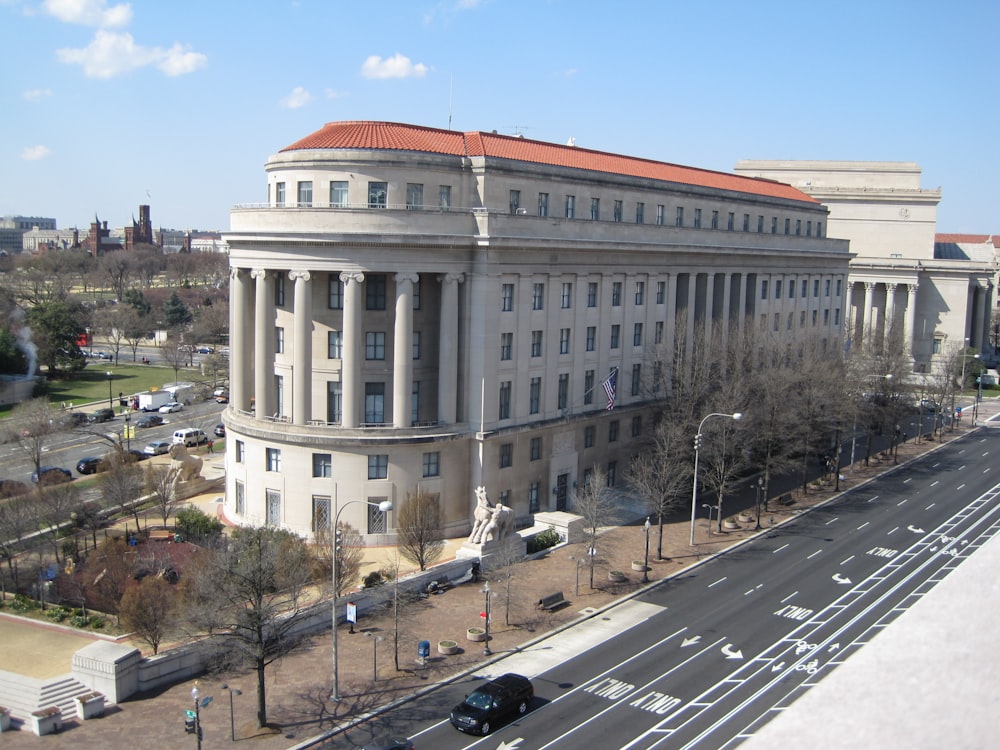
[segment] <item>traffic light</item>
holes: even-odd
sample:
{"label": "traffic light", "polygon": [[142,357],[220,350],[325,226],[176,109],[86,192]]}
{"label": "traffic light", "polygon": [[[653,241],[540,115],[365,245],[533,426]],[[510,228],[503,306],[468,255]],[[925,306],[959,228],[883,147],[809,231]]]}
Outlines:
{"label": "traffic light", "polygon": [[694,447],[696,451],[701,449],[702,441],[702,435],[699,431],[696,435],[694,439]]}
{"label": "traffic light", "polygon": [[196,733],[196,715],[194,711],[186,710],[185,713],[185,733],[192,734]]}

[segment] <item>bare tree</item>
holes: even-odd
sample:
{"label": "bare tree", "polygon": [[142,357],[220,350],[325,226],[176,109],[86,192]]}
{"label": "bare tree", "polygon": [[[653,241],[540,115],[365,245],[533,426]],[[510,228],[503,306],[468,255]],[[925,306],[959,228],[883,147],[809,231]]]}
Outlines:
{"label": "bare tree", "polygon": [[748,456],[743,450],[744,441],[741,436],[741,428],[746,429],[752,418],[744,414],[742,405],[746,401],[732,393],[719,392],[715,395],[720,396],[707,413],[717,413],[727,415],[740,413],[744,418],[740,420],[723,418],[706,421],[703,428],[703,440],[699,450],[701,465],[701,474],[700,479],[708,490],[716,495],[719,532],[722,527],[722,511],[724,499],[734,488],[736,480],[747,464]]}
{"label": "bare tree", "polygon": [[146,468],[144,475],[146,494],[150,496],[154,505],[162,520],[163,525],[167,525],[168,519],[174,512],[179,502],[176,491],[177,469],[169,465],[158,466],[153,465]]}
{"label": "bare tree", "polygon": [[136,634],[152,648],[154,656],[158,653],[159,646],[174,628],[178,602],[178,597],[172,586],[162,576],[148,575],[141,580],[138,585],[128,587],[121,599],[119,614],[119,618],[123,626]]}
{"label": "bare tree", "polygon": [[691,481],[690,436],[685,424],[671,419],[662,419],[654,426],[652,440],[631,459],[626,478],[627,482],[646,500],[648,511],[657,518],[658,534],[656,554],[658,559],[663,559],[662,550],[665,519],[674,511],[686,502]]}
{"label": "bare tree", "polygon": [[[355,585],[359,578],[365,545],[361,534],[350,524],[342,521],[337,524],[337,580],[334,584],[336,596]],[[333,548],[330,528],[319,528],[314,533],[314,554],[316,570],[316,577],[322,580],[330,580],[332,573],[331,559]]]}
{"label": "bare tree", "polygon": [[147,338],[155,322],[148,316],[143,314],[135,307],[131,305],[120,305],[118,311],[117,326],[122,332],[124,342],[131,351],[135,363],[137,355],[137,349],[143,340]]}
{"label": "bare tree", "polygon": [[59,430],[59,411],[52,408],[46,398],[35,398],[17,405],[13,410],[9,418],[4,421],[3,427],[7,440],[13,443],[31,462],[36,472],[40,470],[45,451],[53,433]]}
{"label": "bare tree", "polygon": [[159,346],[160,355],[163,359],[174,371],[174,383],[178,382],[179,375],[179,371],[188,365],[193,355],[188,350],[189,346],[181,344],[177,339],[170,337],[164,343]]}
{"label": "bare tree", "polygon": [[599,465],[595,465],[589,473],[576,495],[573,506],[575,512],[583,518],[584,532],[588,548],[589,581],[590,589],[594,589],[594,571],[597,555],[597,538],[602,528],[616,523],[619,518],[619,511],[614,494],[607,483],[607,475]]}
{"label": "bare tree", "polygon": [[117,615],[122,597],[133,580],[138,568],[137,557],[121,537],[112,537],[105,540],[88,556],[84,569],[84,576],[86,584],[95,595],[102,610]]}
{"label": "bare tree", "polygon": [[0,557],[5,559],[16,590],[20,587],[17,557],[22,542],[27,535],[38,527],[39,520],[39,509],[34,499],[28,494],[14,496],[0,503]]}
{"label": "bare tree", "polygon": [[41,509],[41,517],[49,529],[48,537],[57,563],[61,563],[59,528],[72,520],[73,514],[80,508],[80,496],[78,488],[73,483],[62,483],[37,488],[38,502]]}
{"label": "bare tree", "polygon": [[132,514],[135,521],[137,533],[140,528],[140,517],[139,512],[142,504],[141,493],[143,486],[143,472],[139,466],[129,461],[112,460],[108,470],[98,475],[98,484],[108,507],[113,508],[119,508],[123,511]]}
{"label": "bare tree", "polygon": [[397,546],[401,555],[409,561],[419,566],[422,572],[439,558],[444,548],[444,537],[442,532],[439,499],[437,495],[418,490],[413,493],[408,492],[397,518]]}

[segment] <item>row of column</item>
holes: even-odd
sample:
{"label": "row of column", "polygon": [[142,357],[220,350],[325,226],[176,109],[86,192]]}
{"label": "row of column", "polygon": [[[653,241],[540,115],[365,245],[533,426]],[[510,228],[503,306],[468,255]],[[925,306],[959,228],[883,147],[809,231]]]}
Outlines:
{"label": "row of column", "polygon": [[[231,274],[231,401],[237,409],[252,409],[260,416],[274,415],[276,410],[275,359],[276,354],[274,281],[279,271],[257,268],[249,271],[249,278],[255,282],[252,294],[246,269],[233,268]],[[343,285],[341,390],[342,396],[342,427],[358,427],[364,399],[362,365],[364,358],[363,272],[342,272],[339,277]],[[313,272],[293,269],[287,277],[294,282],[293,312],[291,422],[305,425],[312,417],[312,392]],[[394,337],[392,378],[393,428],[411,427],[413,375],[413,286],[420,278],[414,271],[395,274]],[[438,423],[449,424],[456,422],[458,369],[457,344],[459,309],[458,284],[464,281],[464,274],[449,273],[436,277],[441,284],[439,357],[438,366]]]}
{"label": "row of column", "polygon": [[[890,348],[892,336],[901,337],[906,357],[913,358],[913,337],[916,321],[916,297],[919,285],[915,283],[898,284],[894,283],[885,283],[885,306],[882,337],[882,344],[886,349]],[[879,282],[864,282],[863,322],[862,339],[872,337],[864,344],[869,345],[874,342],[876,319],[876,306],[874,302],[874,290]],[[902,331],[894,330],[897,316],[897,307],[896,296],[901,291],[907,292],[905,325]]]}

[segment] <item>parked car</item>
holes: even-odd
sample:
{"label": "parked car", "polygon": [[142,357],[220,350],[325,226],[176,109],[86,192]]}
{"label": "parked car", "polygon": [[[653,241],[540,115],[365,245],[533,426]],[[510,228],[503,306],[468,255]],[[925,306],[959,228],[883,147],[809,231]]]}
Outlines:
{"label": "parked car", "polygon": [[387,738],[380,738],[364,745],[358,750],[414,750],[414,745],[412,741],[404,737],[391,737]]}
{"label": "parked car", "polygon": [[82,475],[91,475],[102,471],[106,471],[108,467],[106,460],[101,457],[90,456],[83,458],[77,463],[76,468],[77,472]]}
{"label": "parked car", "polygon": [[184,408],[182,403],[176,401],[172,401],[167,403],[158,408],[159,413],[171,413],[180,411]]}
{"label": "parked car", "polygon": [[100,351],[92,354],[92,356],[100,359],[109,361],[113,359],[113,357],[109,352]]}
{"label": "parked car", "polygon": [[136,421],[135,425],[139,428],[148,428],[162,425],[165,419],[157,414],[147,414]]}
{"label": "parked car", "polygon": [[199,429],[189,428],[175,431],[172,436],[172,440],[174,444],[182,444],[188,447],[194,447],[208,442],[208,436]]}
{"label": "parked car", "polygon": [[52,466],[43,466],[37,472],[32,472],[31,479],[33,483],[45,485],[52,484],[60,484],[72,480],[72,473],[65,468]]}
{"label": "parked car", "polygon": [[114,420],[115,414],[112,408],[102,408],[91,413],[88,417],[88,421],[92,423],[101,423]]}
{"label": "parked car", "polygon": [[171,445],[172,445],[171,441],[161,440],[151,442],[145,446],[142,452],[147,456],[154,456],[168,453]]}
{"label": "parked car", "polygon": [[62,424],[67,427],[76,427],[85,424],[89,421],[88,415],[82,412],[77,412],[70,412],[64,415],[62,419]]}
{"label": "parked car", "polygon": [[464,701],[453,708],[450,714],[450,721],[453,726],[462,731],[486,736],[501,721],[512,715],[524,715],[529,709],[533,696],[533,686],[528,678],[514,673],[507,673],[482,685],[466,697]]}
{"label": "parked car", "polygon": [[142,451],[135,449],[130,449],[123,453],[124,458],[127,463],[132,463],[146,460],[150,457]]}
{"label": "parked car", "polygon": [[207,346],[199,346],[196,350],[197,353],[202,354],[209,354],[214,353],[214,348]]}
{"label": "parked car", "polygon": [[214,431],[215,436],[222,437],[226,437],[226,428],[224,424],[220,423],[215,426]]}

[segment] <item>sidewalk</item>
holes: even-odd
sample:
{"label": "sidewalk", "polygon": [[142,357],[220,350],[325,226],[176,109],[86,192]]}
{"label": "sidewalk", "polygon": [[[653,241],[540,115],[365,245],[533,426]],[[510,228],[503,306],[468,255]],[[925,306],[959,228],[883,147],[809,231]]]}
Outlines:
{"label": "sidewalk", "polygon": [[[332,667],[330,631],[316,635],[307,646],[268,668],[268,720],[281,728],[275,734],[255,736],[252,745],[255,750],[282,750],[319,734],[345,719],[409,695],[453,674],[486,663],[481,644],[467,641],[464,630],[480,626],[485,597],[479,585],[466,584],[407,606],[399,634],[399,672],[394,665],[393,626],[390,616],[362,619],[352,636],[345,625],[338,630],[338,654],[341,703],[329,702]],[[515,569],[509,606],[503,581],[492,582],[491,650],[498,655],[512,651],[550,631],[640,589],[642,572],[631,571],[631,561],[643,557],[645,538],[641,525],[612,528],[601,537],[593,590],[589,584],[589,568],[577,565],[586,558],[583,544],[562,546],[541,559],[521,563]],[[192,707],[191,680],[154,694],[138,696],[110,709],[104,718],[84,722],[67,722],[61,734],[39,738],[25,732],[4,733],[1,745],[12,750],[71,745],[78,750],[111,750],[160,745],[164,740],[184,743],[183,712]],[[255,677],[250,673],[207,675],[198,681],[202,696],[213,696],[213,702],[201,712],[205,749],[231,747],[228,699],[232,698],[235,733],[240,739],[255,735]],[[695,549],[689,546],[689,522],[680,522],[664,527],[663,560],[655,560],[657,527],[650,529],[650,581],[666,578],[752,534],[753,522],[738,531],[711,534],[706,519],[698,519]],[[777,525],[833,495],[832,487],[797,497],[795,506],[769,510]],[[880,466],[845,468],[843,489],[849,489],[894,466],[889,462]],[[550,614],[534,608],[538,599],[560,589],[571,604]],[[940,445],[924,442],[917,446],[912,440],[899,447],[899,462]],[[366,552],[366,566],[372,570],[390,557],[391,548],[375,548]],[[437,656],[435,643],[446,638],[456,641],[462,650],[454,656]],[[417,641],[430,640],[432,657],[424,668],[416,665]],[[611,584],[607,576],[608,570],[625,570],[628,580],[623,584]],[[981,421],[996,413],[999,405],[992,399],[981,406]],[[209,513],[217,494],[195,499]],[[838,704],[847,711],[855,701],[845,695]],[[226,684],[243,692],[233,697],[221,685]],[[446,556],[464,540],[451,540]],[[996,665],[986,664],[983,672],[992,675]],[[958,437],[970,428],[962,427],[953,434]]]}

